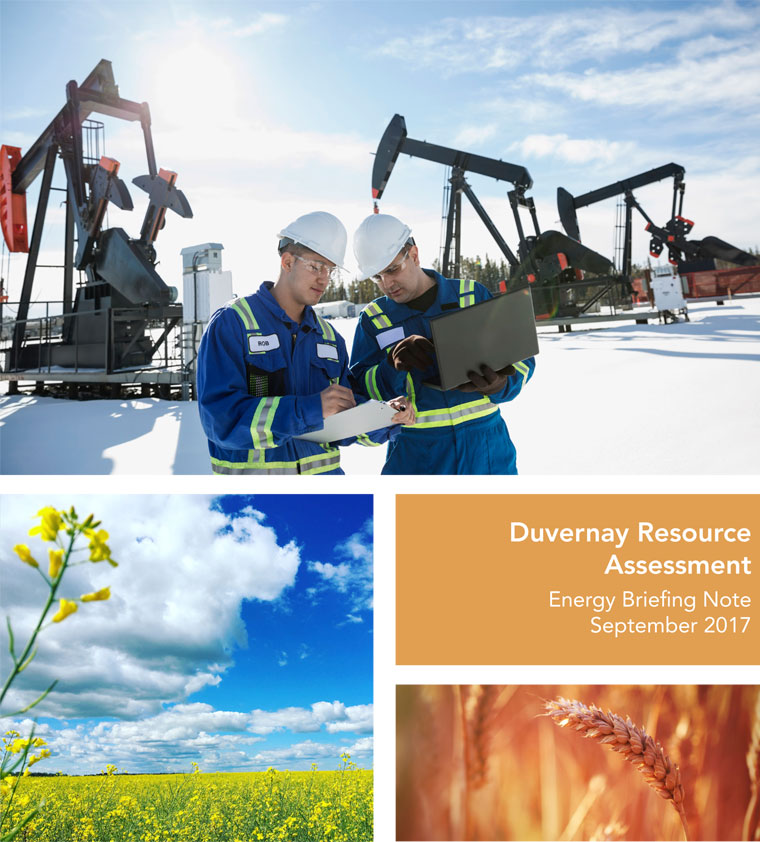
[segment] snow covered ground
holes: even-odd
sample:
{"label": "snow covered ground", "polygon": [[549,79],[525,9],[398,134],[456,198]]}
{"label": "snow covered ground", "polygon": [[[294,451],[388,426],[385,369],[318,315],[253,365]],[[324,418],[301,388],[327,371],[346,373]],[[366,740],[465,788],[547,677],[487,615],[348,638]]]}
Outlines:
{"label": "snow covered ground", "polygon": [[[560,335],[555,328],[541,328],[537,373],[517,400],[501,408],[518,450],[518,464],[521,474],[760,474],[760,299],[737,299],[722,306],[709,302],[689,305],[691,322],[667,325],[619,323]],[[3,394],[0,398],[0,474],[209,474],[207,449],[195,404],[154,399],[73,401]],[[343,451],[342,465],[348,474],[378,474],[383,464],[385,448],[350,447]],[[333,322],[350,346],[356,319]]]}

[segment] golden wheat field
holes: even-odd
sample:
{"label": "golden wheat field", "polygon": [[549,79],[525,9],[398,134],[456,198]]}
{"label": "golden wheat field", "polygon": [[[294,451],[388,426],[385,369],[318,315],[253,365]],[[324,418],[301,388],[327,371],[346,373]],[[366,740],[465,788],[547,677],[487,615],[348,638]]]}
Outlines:
{"label": "golden wheat field", "polygon": [[397,691],[397,840],[756,840],[760,839],[760,704],[757,686],[542,686],[398,686]]}
{"label": "golden wheat field", "polygon": [[15,826],[33,806],[44,799],[44,807],[16,839],[38,842],[122,842],[257,842],[261,840],[332,840],[336,842],[359,842],[373,839],[373,772],[356,770],[298,772],[270,770],[266,772],[171,775],[111,775],[107,776],[24,778],[12,804],[13,816],[6,817],[5,828]]}

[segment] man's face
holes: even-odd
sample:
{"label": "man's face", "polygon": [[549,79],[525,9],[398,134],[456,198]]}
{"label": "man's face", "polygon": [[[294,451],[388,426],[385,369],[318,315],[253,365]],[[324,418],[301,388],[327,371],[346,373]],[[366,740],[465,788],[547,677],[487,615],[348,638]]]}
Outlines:
{"label": "man's face", "polygon": [[431,279],[420,270],[417,246],[406,246],[384,271],[373,277],[381,292],[397,303],[406,303],[420,296],[423,292],[432,285]]}
{"label": "man's face", "polygon": [[293,301],[300,306],[313,306],[319,302],[330,281],[330,271],[335,268],[335,264],[323,257],[311,251],[305,250],[299,255],[287,252],[282,255],[281,264],[283,275],[286,280],[288,292]]}

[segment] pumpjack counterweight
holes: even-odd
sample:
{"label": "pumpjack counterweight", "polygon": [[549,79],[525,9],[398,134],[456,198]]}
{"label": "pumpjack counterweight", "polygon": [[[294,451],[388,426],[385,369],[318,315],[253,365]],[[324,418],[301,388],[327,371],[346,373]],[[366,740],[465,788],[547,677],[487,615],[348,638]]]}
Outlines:
{"label": "pumpjack counterweight", "polygon": [[[450,187],[441,270],[446,275],[459,276],[461,269],[461,195],[466,197],[492,237],[510,267],[510,275],[506,285],[510,290],[531,285],[536,315],[562,314],[563,307],[570,307],[574,315],[578,305],[567,303],[571,297],[566,290],[586,271],[603,274],[611,272],[611,261],[561,232],[540,229],[533,199],[525,194],[533,185],[533,179],[527,169],[523,166],[409,138],[404,117],[396,113],[389,123],[379,143],[372,172],[372,196],[377,202],[383,195],[399,155],[403,154],[441,164],[450,168]],[[511,183],[508,199],[519,237],[519,243],[516,251],[510,247],[478,199],[465,174],[472,173]],[[521,219],[521,211],[528,211],[533,231],[526,234]],[[613,284],[607,283],[604,290],[608,292]]]}
{"label": "pumpjack counterweight", "polygon": [[[5,372],[75,368],[112,374],[121,370],[154,366],[153,357],[166,341],[169,331],[181,322],[182,306],[175,303],[177,291],[165,283],[156,270],[155,240],[164,223],[167,209],[186,219],[193,216],[188,200],[176,186],[177,174],[156,166],[149,105],[121,98],[110,61],[101,60],[80,86],[73,80],[66,85],[66,104],[23,156],[14,147],[3,147],[0,170],[0,212],[0,218],[9,251],[28,253],[11,345],[6,351]],[[102,155],[98,161],[86,156],[83,146],[83,124],[95,113],[141,124],[149,173],[132,181],[150,196],[139,239],[132,239],[122,228],[103,229],[108,203],[128,212],[134,208],[127,186],[119,176],[119,161]],[[54,168],[59,157],[63,161],[66,179],[66,227],[64,249],[63,319],[28,318]],[[41,173],[42,179],[31,240],[25,242],[25,192]],[[72,280],[74,267],[84,273],[84,281],[74,293]]]}

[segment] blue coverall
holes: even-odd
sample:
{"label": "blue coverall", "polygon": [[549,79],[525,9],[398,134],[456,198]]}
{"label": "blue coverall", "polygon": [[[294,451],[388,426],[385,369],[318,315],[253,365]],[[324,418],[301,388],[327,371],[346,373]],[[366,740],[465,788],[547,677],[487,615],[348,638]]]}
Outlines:
{"label": "blue coverall", "polygon": [[344,339],[307,305],[301,324],[292,321],[271,294],[272,282],[265,282],[254,295],[233,300],[214,314],[201,340],[197,364],[197,390],[201,423],[207,436],[213,472],[217,474],[342,474],[337,444],[359,443],[373,445],[388,441],[390,428],[336,443],[324,444],[298,439],[293,437],[324,428],[320,392],[332,384],[350,387],[347,352]]}
{"label": "blue coverall", "polygon": [[407,336],[420,335],[431,338],[429,319],[454,308],[469,306],[492,296],[487,289],[474,281],[448,279],[431,270],[423,270],[437,282],[438,293],[434,302],[426,311],[421,312],[384,296],[375,300],[362,311],[355,334],[351,358],[351,370],[365,394],[380,401],[404,393],[411,399],[418,419],[414,426],[405,426],[389,444],[383,474],[517,474],[516,452],[497,404],[514,399],[532,375],[535,367],[534,357],[515,364],[516,373],[509,376],[503,391],[485,396],[477,392],[441,391],[424,386],[421,382],[437,375],[437,365],[423,371],[399,372],[394,369],[388,356],[394,344]]}

